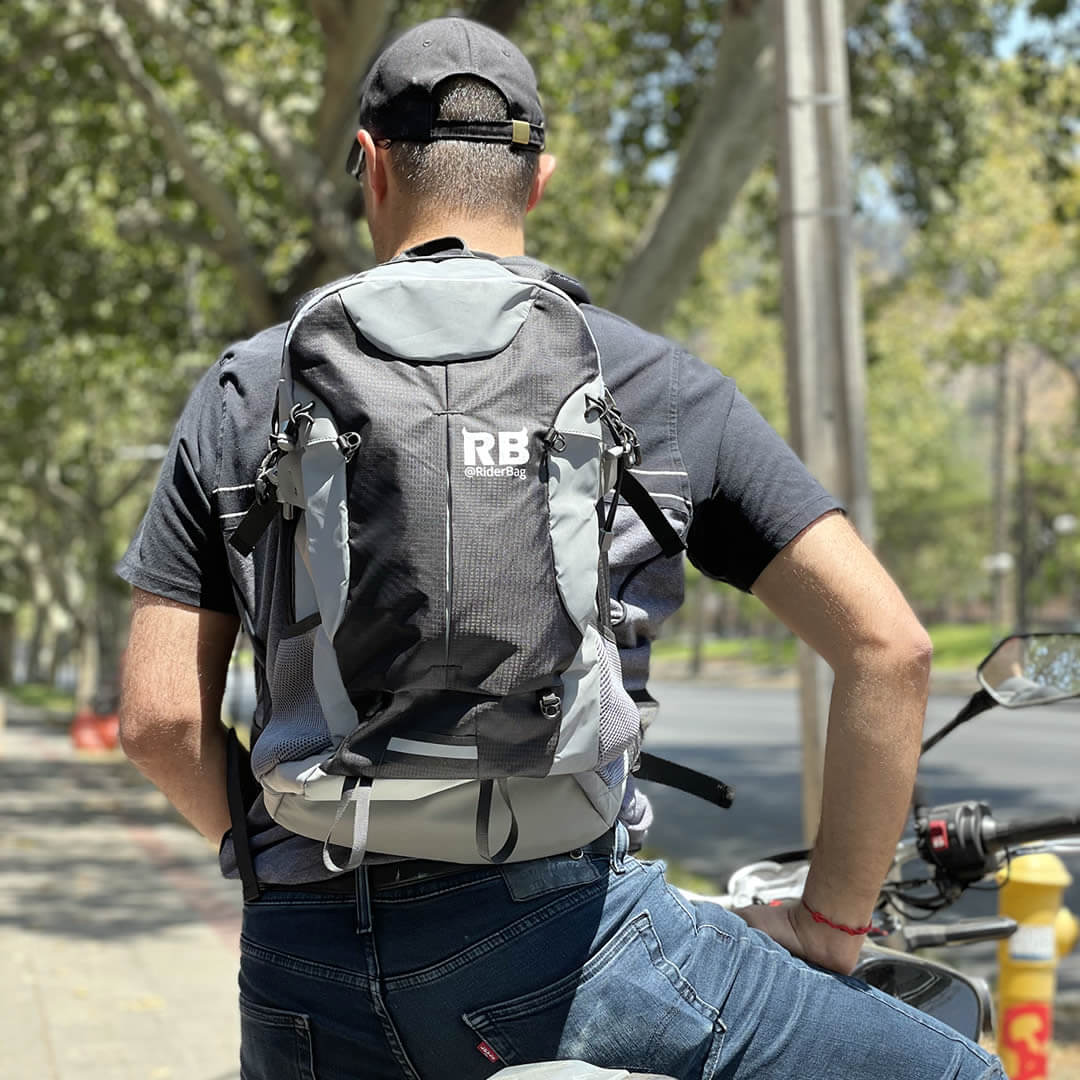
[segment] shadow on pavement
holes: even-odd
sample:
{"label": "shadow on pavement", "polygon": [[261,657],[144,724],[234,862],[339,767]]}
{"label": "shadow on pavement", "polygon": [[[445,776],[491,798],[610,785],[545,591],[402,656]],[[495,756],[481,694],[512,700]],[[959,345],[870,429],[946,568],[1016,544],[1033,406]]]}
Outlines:
{"label": "shadow on pavement", "polygon": [[239,887],[220,878],[214,851],[125,759],[116,755],[74,757],[63,729],[16,715],[4,737],[4,756],[0,757],[0,927],[93,940],[108,941],[190,924],[218,925],[225,936],[236,923],[240,906]]}

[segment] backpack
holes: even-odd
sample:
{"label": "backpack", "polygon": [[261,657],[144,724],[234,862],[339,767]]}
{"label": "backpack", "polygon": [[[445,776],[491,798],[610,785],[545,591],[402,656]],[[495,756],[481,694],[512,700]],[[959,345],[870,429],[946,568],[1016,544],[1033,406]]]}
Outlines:
{"label": "backpack", "polygon": [[246,555],[272,521],[282,530],[270,597],[277,632],[267,644],[269,716],[252,745],[251,763],[270,817],[295,833],[324,841],[323,860],[330,871],[350,869],[371,852],[449,861],[497,863],[554,854],[593,840],[613,824],[641,743],[641,716],[625,690],[610,618],[607,552],[620,495],[634,505],[668,556],[680,552],[683,543],[627,468],[640,462],[640,448],[603,381],[595,343],[580,309],[553,272],[522,258],[515,266],[460,252],[387,262],[318,290],[300,305],[286,331],[270,446],[256,480],[256,500],[229,542]]}

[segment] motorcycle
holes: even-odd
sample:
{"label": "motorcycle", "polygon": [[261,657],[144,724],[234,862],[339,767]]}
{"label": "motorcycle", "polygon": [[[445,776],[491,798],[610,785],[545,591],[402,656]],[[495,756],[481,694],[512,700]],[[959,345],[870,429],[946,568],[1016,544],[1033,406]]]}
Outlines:
{"label": "motorcycle", "polygon": [[[998,820],[987,802],[975,799],[931,806],[917,786],[913,807],[913,836],[900,840],[874,912],[871,929],[853,974],[877,988],[938,1019],[974,1040],[993,1033],[993,1009],[987,981],[916,953],[927,949],[1000,940],[1016,932],[1018,923],[1004,916],[977,916],[944,922],[930,919],[954,905],[971,888],[995,882],[1014,856],[1037,852],[1080,853],[1080,811],[1013,821]],[[1013,709],[1048,704],[1080,696],[1080,634],[1015,634],[1003,639],[977,667],[979,689],[951,720],[922,743],[923,755],[961,725],[997,706]],[[808,870],[810,851],[800,848],[742,866],[730,875],[726,894],[707,897],[683,888],[688,899],[709,899],[730,909],[800,898]],[[661,1077],[598,1068],[575,1060],[517,1066],[499,1071],[491,1080],[666,1080]],[[731,804],[731,789],[683,767],[666,763],[651,776],[722,806]]]}
{"label": "motorcycle", "polygon": [[[990,803],[976,799],[937,805],[929,805],[921,788],[916,788],[913,810],[913,835],[900,841],[874,911],[871,930],[854,974],[880,989],[940,1019],[972,1039],[993,1033],[991,999],[985,980],[915,954],[923,950],[1001,940],[1015,934],[1017,922],[1004,916],[979,916],[940,922],[933,917],[955,905],[970,888],[997,888],[998,876],[1015,856],[1047,851],[1063,854],[1080,853],[1080,811],[1005,822],[995,817]],[[1049,704],[1080,696],[1080,634],[1013,634],[999,643],[976,669],[980,687],[950,721],[922,743],[923,755],[961,725],[997,706],[1013,709]],[[726,894],[709,898],[729,908],[800,898],[809,866],[809,850],[784,852],[739,868],[730,875]]]}

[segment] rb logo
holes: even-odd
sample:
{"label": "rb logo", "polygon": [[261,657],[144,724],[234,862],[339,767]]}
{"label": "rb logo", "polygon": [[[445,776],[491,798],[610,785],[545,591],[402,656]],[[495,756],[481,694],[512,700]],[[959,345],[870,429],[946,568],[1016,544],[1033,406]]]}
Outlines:
{"label": "rb logo", "polygon": [[[496,433],[481,431],[472,432],[463,426],[462,430],[464,441],[464,463],[466,467],[489,466],[525,465],[529,459],[529,450],[527,442],[527,428],[516,431],[500,431]],[[497,460],[492,456],[497,445]]]}

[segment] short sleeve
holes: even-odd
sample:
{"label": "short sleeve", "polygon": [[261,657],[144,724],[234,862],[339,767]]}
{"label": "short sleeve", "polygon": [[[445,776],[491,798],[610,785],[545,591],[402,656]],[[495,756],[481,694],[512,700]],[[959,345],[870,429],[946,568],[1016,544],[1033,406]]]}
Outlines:
{"label": "short sleeve", "polygon": [[679,444],[690,476],[694,515],[687,539],[689,561],[708,576],[747,591],[775,555],[817,518],[843,506],[814,478],[791,448],[735,387],[734,382],[694,357],[682,354],[680,378]]}
{"label": "short sleeve", "polygon": [[227,613],[236,613],[222,531],[215,515],[214,496],[220,464],[220,436],[222,417],[222,397],[217,365],[203,377],[193,391],[176,426],[150,503],[133,539],[117,568],[118,575],[130,584],[151,593],[189,605]]}

